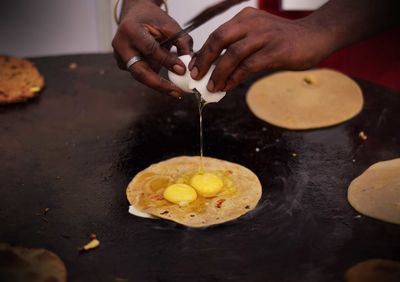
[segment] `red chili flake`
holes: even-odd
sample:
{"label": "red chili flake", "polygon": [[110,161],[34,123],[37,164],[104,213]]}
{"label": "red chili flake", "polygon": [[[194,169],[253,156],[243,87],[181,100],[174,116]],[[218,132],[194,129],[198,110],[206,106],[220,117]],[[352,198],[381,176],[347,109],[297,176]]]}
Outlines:
{"label": "red chili flake", "polygon": [[216,204],[216,208],[221,208],[222,205],[225,200],[226,199],[221,199],[217,201]]}

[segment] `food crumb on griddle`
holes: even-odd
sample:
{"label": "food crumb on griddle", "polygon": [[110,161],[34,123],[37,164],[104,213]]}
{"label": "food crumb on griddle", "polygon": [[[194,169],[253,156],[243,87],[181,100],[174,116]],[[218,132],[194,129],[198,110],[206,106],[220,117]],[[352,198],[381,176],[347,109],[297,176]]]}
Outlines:
{"label": "food crumb on griddle", "polygon": [[49,220],[45,217],[48,212],[49,212],[50,208],[45,208],[40,214],[39,212],[35,214],[37,215],[35,216],[39,216],[41,220],[47,223],[49,223]]}
{"label": "food crumb on griddle", "polygon": [[49,223],[49,220],[46,218],[42,216],[40,217],[41,219],[42,220],[47,223]]}
{"label": "food crumb on griddle", "polygon": [[365,131],[360,131],[358,135],[362,140],[367,140],[368,137],[367,136],[364,132]]}
{"label": "food crumb on griddle", "polygon": [[92,233],[89,237],[91,241],[86,244],[78,249],[80,250],[78,251],[88,251],[96,248],[100,246],[100,242],[97,238],[96,234]]}

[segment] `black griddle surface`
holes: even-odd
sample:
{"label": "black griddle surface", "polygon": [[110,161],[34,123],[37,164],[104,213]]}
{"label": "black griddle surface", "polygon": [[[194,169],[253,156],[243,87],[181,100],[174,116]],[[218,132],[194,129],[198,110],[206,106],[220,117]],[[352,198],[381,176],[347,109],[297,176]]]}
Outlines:
{"label": "black griddle surface", "polygon": [[[18,245],[47,248],[58,254],[66,264],[70,281],[114,281],[115,277],[134,281],[342,281],[345,270],[357,262],[373,258],[400,260],[400,227],[358,215],[349,205],[346,198],[348,184],[374,162],[400,157],[400,94],[364,81],[359,81],[365,96],[365,107],[361,114],[344,124],[325,129],[305,131],[288,131],[274,127],[256,118],[247,108],[245,98],[246,89],[256,78],[232,92],[219,103],[207,106],[204,111],[205,155],[243,164],[258,175],[263,186],[263,196],[256,210],[236,221],[205,229],[190,229],[162,220],[141,219],[128,214],[128,202],[125,195],[126,186],[134,175],[151,164],[174,156],[198,154],[198,118],[196,100],[190,95],[180,100],[154,92],[136,82],[126,73],[118,70],[111,55],[84,55],[34,59],[46,79],[46,89],[38,98],[25,104],[0,107],[0,241]],[[80,255],[76,248],[86,242],[90,233],[96,233],[101,243],[100,248]],[[363,130],[369,138],[364,142],[357,136]],[[72,71],[67,65],[75,61],[79,66]],[[45,216],[38,215],[46,208],[51,208]]]}

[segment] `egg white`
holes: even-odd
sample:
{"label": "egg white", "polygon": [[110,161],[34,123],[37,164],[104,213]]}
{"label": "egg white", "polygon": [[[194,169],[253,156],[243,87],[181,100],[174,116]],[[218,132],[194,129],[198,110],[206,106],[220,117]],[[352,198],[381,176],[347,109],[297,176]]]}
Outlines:
{"label": "egg white", "polygon": [[145,218],[157,219],[155,218],[158,218],[152,215],[141,211],[137,209],[133,206],[129,206],[129,210],[128,210],[130,214],[140,217]]}
{"label": "egg white", "polygon": [[194,93],[195,88],[200,94],[202,98],[208,103],[213,103],[218,102],[225,96],[226,92],[215,92],[213,93],[207,90],[207,85],[210,79],[212,73],[215,68],[215,65],[212,65],[205,76],[201,80],[196,80],[192,79],[190,75],[190,71],[188,70],[188,66],[191,60],[191,55],[183,55],[178,58],[184,63],[186,67],[186,71],[184,75],[178,75],[170,71],[168,73],[169,80],[179,87],[183,91],[189,93]]}

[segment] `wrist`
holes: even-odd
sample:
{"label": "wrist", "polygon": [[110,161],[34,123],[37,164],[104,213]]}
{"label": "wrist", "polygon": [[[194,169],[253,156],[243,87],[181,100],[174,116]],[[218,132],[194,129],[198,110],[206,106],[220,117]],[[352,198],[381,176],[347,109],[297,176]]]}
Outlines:
{"label": "wrist", "polygon": [[156,6],[160,6],[162,5],[164,1],[160,0],[123,0],[124,4],[126,3],[129,4],[141,2],[148,3],[152,3],[158,5]]}
{"label": "wrist", "polygon": [[324,58],[328,56],[335,51],[340,48],[335,31],[330,24],[324,20],[314,16],[312,14],[306,17],[296,20],[296,23],[306,29],[308,36],[308,41],[315,46],[312,48],[319,53],[319,57]]}
{"label": "wrist", "polygon": [[[125,17],[125,16],[132,7],[134,7],[139,4],[142,5],[149,5],[147,4],[160,6],[159,3],[164,1],[160,0],[115,0],[114,13],[115,23],[116,21],[117,25],[120,23],[121,19]],[[120,6],[120,11],[118,17],[118,6]]]}

